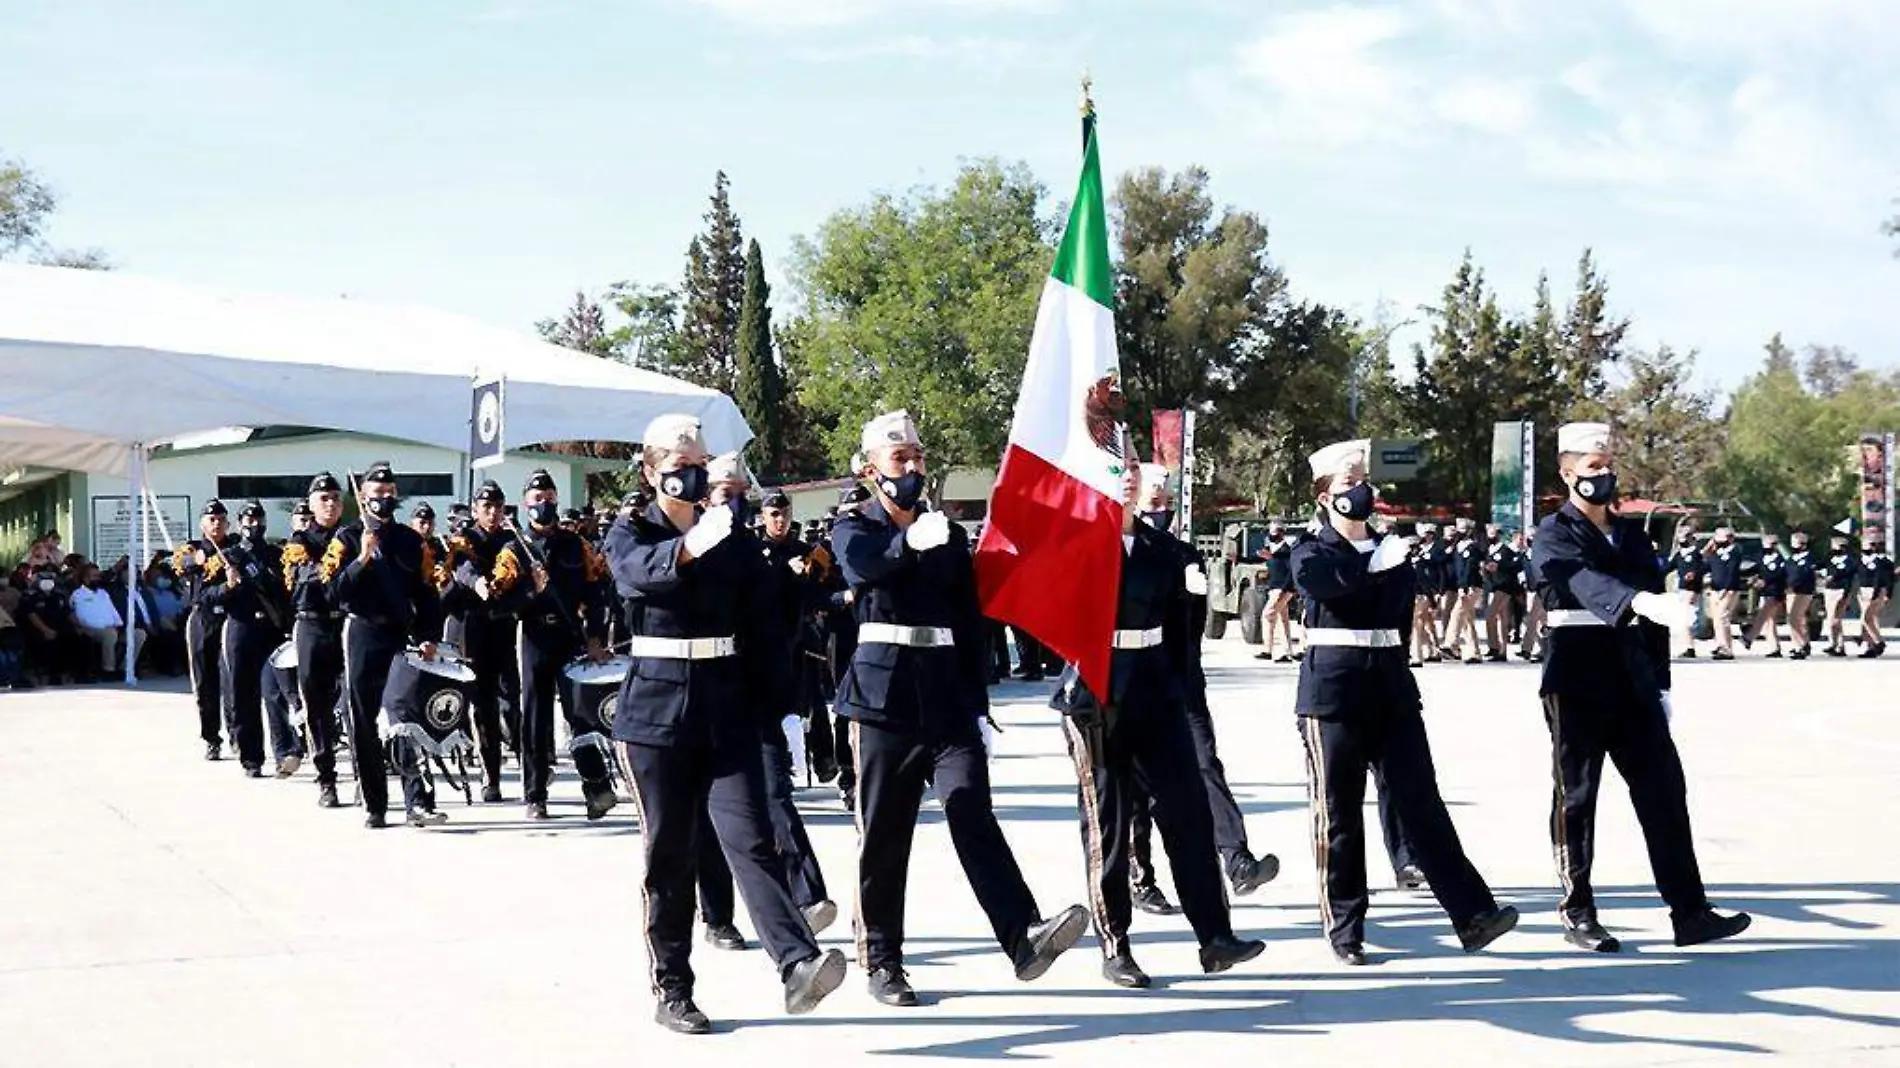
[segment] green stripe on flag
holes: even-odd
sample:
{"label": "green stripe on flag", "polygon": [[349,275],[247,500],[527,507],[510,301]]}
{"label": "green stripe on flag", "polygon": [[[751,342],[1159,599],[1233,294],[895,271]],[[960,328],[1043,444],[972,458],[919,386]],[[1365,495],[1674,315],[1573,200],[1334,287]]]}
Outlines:
{"label": "green stripe on flag", "polygon": [[1105,207],[1096,138],[1092,130],[1087,140],[1079,187],[1051,274],[1057,280],[1088,295],[1091,299],[1107,308],[1114,308],[1114,283],[1110,265]]}

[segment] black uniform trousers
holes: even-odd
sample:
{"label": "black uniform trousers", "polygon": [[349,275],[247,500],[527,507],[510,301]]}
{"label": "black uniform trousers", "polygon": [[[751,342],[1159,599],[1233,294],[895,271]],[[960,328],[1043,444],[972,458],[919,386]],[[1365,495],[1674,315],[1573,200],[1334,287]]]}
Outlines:
{"label": "black uniform trousers", "polygon": [[901,965],[909,862],[924,789],[929,784],[941,806],[959,862],[999,944],[1015,961],[1024,949],[1028,929],[1040,919],[1036,904],[993,811],[985,748],[973,722],[968,740],[935,740],[874,724],[851,721],[850,747],[855,760],[857,791],[856,817],[860,841],[857,908],[858,960],[866,970]]}
{"label": "black uniform trousers", "polygon": [[278,669],[270,664],[267,655],[260,681],[264,714],[274,761],[280,762],[293,755],[302,758],[305,754],[303,734],[291,724],[291,711],[301,708],[295,669]]}
{"label": "black uniform trousers", "polygon": [[[772,831],[774,849],[780,861],[794,903],[802,910],[829,898],[806,828],[794,802],[794,771],[789,747],[781,736],[767,735],[761,746],[766,808]],[[735,918],[732,873],[712,832],[710,813],[701,812],[698,884],[700,899],[700,917],[710,926],[731,924]]]}
{"label": "black uniform trousers", "polygon": [[[471,715],[485,783],[498,786],[503,768],[503,739],[501,709],[504,693],[519,694],[517,639],[517,625],[511,617],[497,618],[471,612],[462,625],[463,650],[470,661],[476,677],[472,698]],[[511,703],[511,708],[519,705],[518,695]]]}
{"label": "black uniform trousers", "polygon": [[722,848],[758,936],[784,978],[794,965],[819,956],[819,948],[787,887],[781,862],[773,847],[757,738],[742,738],[715,745],[663,747],[617,742],[629,775],[645,848],[642,894],[652,990],[663,1000],[692,997],[695,977],[690,965],[695,884],[701,847],[715,841]]}
{"label": "black uniform trousers", "polygon": [[1363,804],[1368,770],[1381,774],[1393,807],[1401,816],[1421,870],[1455,927],[1462,928],[1482,912],[1495,908],[1495,898],[1464,852],[1440,792],[1420,712],[1369,708],[1336,719],[1298,718],[1306,752],[1314,844],[1320,884],[1322,918],[1330,941],[1337,947],[1361,945],[1368,905]]}
{"label": "black uniform trousers", "polygon": [[219,682],[226,723],[232,728],[233,742],[243,765],[261,765],[264,759],[263,676],[268,667],[268,657],[282,640],[277,631],[266,623],[231,616],[226,618],[222,630],[218,660]]}
{"label": "black uniform trousers", "polygon": [[1201,944],[1232,934],[1206,793],[1197,777],[1194,740],[1177,704],[1116,707],[1108,717],[1063,717],[1068,746],[1076,766],[1085,868],[1096,931],[1106,957],[1129,954],[1128,930],[1132,919],[1130,888],[1131,820],[1137,798],[1147,798],[1159,826],[1184,913]]}
{"label": "black uniform trousers", "polygon": [[[407,650],[406,634],[393,628],[352,615],[343,621],[343,649],[345,690],[349,711],[347,727],[365,809],[372,813],[387,813],[388,791],[385,760],[378,716],[393,661]],[[406,806],[412,810],[433,810],[433,802],[415,747],[406,739],[398,739],[394,745]]]}
{"label": "black uniform trousers", "polygon": [[1407,838],[1402,818],[1392,805],[1390,792],[1385,785],[1382,771],[1376,768],[1372,772],[1384,844],[1395,874],[1406,867],[1417,867],[1416,855]]}
{"label": "black uniform trousers", "polygon": [[1591,882],[1596,804],[1606,755],[1624,778],[1643,833],[1657,887],[1673,917],[1689,917],[1709,907],[1693,846],[1687,802],[1685,775],[1659,700],[1615,692],[1588,696],[1547,693],[1543,698],[1545,717],[1552,736],[1554,781],[1551,832],[1563,894],[1560,909],[1566,923],[1575,924],[1596,920],[1596,903]]}
{"label": "black uniform trousers", "polygon": [[[318,785],[335,785],[338,716],[335,711],[342,696],[344,661],[341,620],[299,619],[293,623],[293,636],[298,658],[297,684],[312,748]],[[346,703],[345,720],[350,715]]]}
{"label": "black uniform trousers", "polygon": [[[1230,867],[1235,857],[1250,853],[1242,812],[1227,781],[1224,766],[1219,757],[1211,714],[1201,701],[1189,701],[1185,709],[1199,774],[1205,788],[1216,849],[1224,867]],[[1154,885],[1152,859],[1152,820],[1147,792],[1137,791],[1133,798],[1129,870],[1131,880],[1137,887]]]}
{"label": "black uniform trousers", "polygon": [[[572,692],[562,672],[578,655],[579,645],[572,633],[564,628],[523,621],[518,632],[518,660],[521,685],[521,774],[525,802],[546,802],[554,764],[555,716],[556,702],[575,736],[587,733],[590,728],[576,718]],[[572,757],[587,796],[611,790],[604,752],[597,748],[584,745],[573,750]]]}
{"label": "black uniform trousers", "polygon": [[208,608],[194,607],[189,614],[186,625],[187,659],[191,683],[198,710],[202,739],[206,745],[220,745],[222,736],[221,673],[219,659],[224,616]]}

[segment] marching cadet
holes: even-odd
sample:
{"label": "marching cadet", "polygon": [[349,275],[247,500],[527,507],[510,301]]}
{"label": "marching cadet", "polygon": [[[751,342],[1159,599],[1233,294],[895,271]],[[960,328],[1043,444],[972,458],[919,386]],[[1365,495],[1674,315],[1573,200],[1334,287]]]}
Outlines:
{"label": "marching cadet", "polygon": [[1731,621],[1739,607],[1744,582],[1743,575],[1744,555],[1736,544],[1733,529],[1725,524],[1717,527],[1704,551],[1705,562],[1704,571],[1716,648],[1711,655],[1714,660],[1734,660]]}
{"label": "marching cadet", "polygon": [[1362,801],[1368,770],[1379,774],[1391,808],[1403,825],[1403,838],[1468,953],[1482,949],[1517,925],[1517,910],[1499,904],[1465,854],[1436,783],[1416,682],[1406,660],[1406,640],[1414,597],[1414,576],[1404,538],[1376,536],[1368,527],[1376,492],[1366,476],[1366,439],[1329,445],[1309,457],[1321,519],[1318,535],[1294,551],[1294,579],[1306,601],[1308,655],[1300,669],[1296,707],[1306,752],[1322,921],[1336,958],[1350,966],[1367,964],[1362,942],[1368,902]]}
{"label": "marching cadet", "polygon": [[306,503],[311,514],[310,523],[292,534],[281,552],[280,565],[291,598],[293,614],[292,635],[298,661],[297,688],[309,732],[321,808],[341,808],[336,789],[336,750],[339,736],[336,710],[342,690],[344,663],[342,639],[343,613],[323,565],[339,530],[343,509],[340,484],[330,472],[324,472],[311,479]]}
{"label": "marching cadet", "polygon": [[[528,530],[511,529],[512,540],[497,553],[488,589],[518,618],[517,651],[521,696],[520,768],[527,818],[537,821],[549,819],[547,800],[554,760],[556,699],[576,738],[587,732],[576,718],[571,687],[564,686],[564,670],[579,654],[596,663],[606,661],[605,638],[609,573],[607,564],[580,535],[560,525],[558,490],[548,471],[536,469],[524,484],[521,506],[529,518]],[[588,820],[599,820],[618,804],[609,777],[607,754],[595,746],[574,744],[570,753],[582,782]]]}
{"label": "marching cadet", "polygon": [[436,533],[436,512],[428,502],[424,501],[418,504],[410,513],[410,525],[429,546],[438,564],[448,560],[448,549],[445,540]]}
{"label": "marching cadet", "polygon": [[[424,660],[434,660],[441,623],[440,601],[434,582],[435,563],[431,549],[414,530],[395,521],[398,500],[395,475],[387,463],[378,462],[366,471],[357,490],[362,518],[336,532],[322,558],[319,570],[345,615],[342,626],[344,685],[351,748],[369,829],[387,826],[388,787],[379,716],[392,663],[414,639]],[[414,743],[399,737],[392,744],[404,792],[407,821],[418,828],[443,823],[447,816],[436,811]]]}
{"label": "marching cadet", "polygon": [[1537,568],[1531,550],[1536,532],[1532,530],[1514,535],[1514,547],[1521,565],[1523,586],[1527,603],[1519,651],[1520,658],[1532,662],[1541,662],[1544,654],[1545,628],[1545,608],[1540,594],[1545,580]]}
{"label": "marching cadet", "polygon": [[1457,539],[1450,551],[1450,593],[1452,600],[1445,643],[1451,650],[1454,658],[1461,658],[1467,665],[1481,663],[1477,619],[1484,590],[1484,564],[1486,549],[1478,542],[1473,521],[1462,518],[1455,523]]}
{"label": "marching cadet", "polygon": [[1853,608],[1856,600],[1856,588],[1861,568],[1860,558],[1848,547],[1848,537],[1837,532],[1830,540],[1831,555],[1820,570],[1825,580],[1823,594],[1829,643],[1824,651],[1828,656],[1843,657],[1847,655],[1844,646],[1844,617]]}
{"label": "marching cadet", "polygon": [[644,512],[619,517],[606,537],[614,580],[627,593],[631,668],[622,685],[613,728],[633,789],[645,850],[642,896],[656,1023],[678,1033],[709,1034],[712,1024],[696,1005],[690,957],[698,847],[704,835],[716,835],[762,942],[780,971],[787,1013],[808,1013],[841,984],[847,964],[838,950],[821,952],[788,887],[768,816],[758,708],[782,681],[783,657],[771,641],[770,606],[763,601],[766,563],[734,538],[734,512],[726,507],[698,510],[709,494],[708,459],[697,419],[669,414],[650,422],[642,436],[641,476],[657,493]]}
{"label": "marching cadet", "polygon": [[1686,621],[1680,627],[1676,636],[1681,658],[1692,658],[1696,656],[1694,627],[1700,605],[1707,572],[1707,559],[1696,548],[1694,526],[1686,521],[1677,530],[1677,544],[1667,560],[1667,568],[1675,575],[1677,596],[1684,604]]}
{"label": "marching cadet", "polygon": [[1446,554],[1438,535],[1437,523],[1421,522],[1416,525],[1418,540],[1414,548],[1413,564],[1417,577],[1417,581],[1411,646],[1413,667],[1441,660],[1443,655],[1438,643],[1437,606],[1444,590]]}
{"label": "marching cadet", "polygon": [[871,419],[860,434],[865,465],[857,471],[872,497],[838,519],[833,534],[836,555],[855,600],[859,642],[839,689],[835,713],[849,720],[858,791],[858,951],[873,997],[886,1005],[911,1006],[918,1002],[903,968],[904,915],[910,854],[924,788],[933,787],[965,875],[1019,981],[1038,979],[1087,929],[1090,913],[1078,904],[1044,921],[992,809],[987,759],[978,721],[988,716],[987,660],[971,553],[963,529],[924,505],[925,453],[911,417],[902,410]]}
{"label": "marching cadet", "polygon": [[[833,703],[856,650],[858,627],[855,611],[855,595],[846,582],[841,568],[837,567],[835,546],[831,539],[834,524],[828,521],[819,531],[820,543],[833,563],[822,582],[824,628],[826,633],[825,681]],[[856,764],[850,744],[850,722],[842,717],[828,714],[832,733],[831,753],[836,764],[839,799],[847,811],[856,812]],[[841,506],[855,508],[866,496],[861,483],[841,493]]]}
{"label": "marching cadet", "polygon": [[1868,538],[1863,544],[1862,569],[1866,577],[1867,601],[1861,613],[1863,651],[1859,656],[1865,660],[1883,655],[1885,644],[1879,619],[1891,599],[1895,581],[1895,564],[1878,542]]}
{"label": "marching cadet", "polygon": [[[488,479],[475,491],[470,522],[450,537],[443,600],[445,616],[458,621],[459,647],[476,676],[470,708],[483,772],[483,803],[501,803],[504,738],[501,709],[504,697],[517,716],[520,703],[518,640],[519,622],[508,599],[496,591],[491,582],[501,553],[513,543],[513,535],[503,527],[505,493],[497,482]],[[521,734],[512,733],[517,754]]]}
{"label": "marching cadet", "polygon": [[198,710],[206,761],[221,759],[222,735],[221,670],[219,660],[225,611],[221,602],[227,577],[226,568],[217,550],[234,542],[228,532],[228,510],[221,500],[213,499],[204,504],[200,519],[200,539],[185,543],[173,557],[172,568],[182,581],[181,597],[189,612],[186,627],[186,649],[191,684]]}
{"label": "marching cadet", "polygon": [[1793,649],[1789,658],[1793,660],[1807,659],[1811,654],[1811,605],[1817,590],[1818,566],[1805,531],[1796,530],[1790,534],[1791,551],[1787,566],[1788,606],[1787,614]]}
{"label": "marching cadet", "polygon": [[[1269,524],[1267,544],[1264,553],[1267,565],[1267,598],[1263,621],[1263,648],[1255,657],[1282,663],[1292,663],[1295,659],[1292,606],[1296,600],[1289,561],[1296,539],[1289,536],[1282,523],[1274,522]],[[1273,650],[1280,641],[1282,651],[1276,655]]]}
{"label": "marching cadet", "polygon": [[806,721],[806,749],[815,779],[824,784],[833,781],[838,775],[830,718],[826,712],[820,677],[825,663],[820,631],[814,622],[822,609],[825,579],[835,566],[828,549],[801,539],[793,522],[791,500],[784,492],[775,490],[766,494],[761,503],[761,536],[764,555],[782,581],[785,624],[790,629],[795,705],[792,711]]}
{"label": "marching cadet", "polygon": [[1676,946],[1689,946],[1730,937],[1749,927],[1748,915],[1720,916],[1710,907],[1696,862],[1687,805],[1684,772],[1669,729],[1670,628],[1683,625],[1690,605],[1667,597],[1654,549],[1640,523],[1620,521],[1609,508],[1616,498],[1615,458],[1607,423],[1573,423],[1558,429],[1559,471],[1570,491],[1569,500],[1542,524],[1534,547],[1544,576],[1550,636],[1540,692],[1553,747],[1554,786],[1551,831],[1563,892],[1560,908],[1567,941],[1581,948],[1609,954],[1620,950],[1620,942],[1600,925],[1591,881],[1596,803],[1605,756],[1612,760],[1628,784],[1661,896],[1670,908]]}
{"label": "marching cadet", "polygon": [[220,684],[227,722],[235,725],[234,741],[245,776],[261,779],[264,755],[263,684],[268,658],[283,639],[265,607],[264,598],[280,596],[281,591],[261,588],[264,582],[281,584],[280,551],[265,540],[267,516],[260,502],[253,500],[240,509],[239,520],[243,534],[223,557],[228,570],[247,556],[255,565],[262,581],[255,584],[244,581],[242,571],[229,570],[220,602],[225,614],[218,656]]}
{"label": "marching cadet", "polygon": [[1136,797],[1147,793],[1185,912],[1199,944],[1202,971],[1217,974],[1263,953],[1265,942],[1236,939],[1222,888],[1207,790],[1195,782],[1199,759],[1185,711],[1196,685],[1193,648],[1200,642],[1184,608],[1197,585],[1206,592],[1198,561],[1186,564],[1173,537],[1138,518],[1149,464],[1125,476],[1122,567],[1107,698],[1096,696],[1070,667],[1051,705],[1063,712],[1069,749],[1076,766],[1083,851],[1096,931],[1104,953],[1103,975],[1112,985],[1145,989],[1152,981],[1134,960],[1128,935],[1132,912],[1129,854]]}
{"label": "marching cadet", "polygon": [[1517,574],[1518,567],[1516,555],[1506,541],[1499,525],[1491,524],[1486,527],[1485,559],[1482,565],[1486,649],[1485,660],[1492,662],[1506,662],[1506,650],[1510,642],[1515,604],[1514,597],[1521,587]]}
{"label": "marching cadet", "polygon": [[1783,613],[1787,596],[1789,577],[1789,560],[1779,548],[1777,534],[1765,533],[1762,537],[1762,558],[1753,581],[1758,597],[1758,607],[1744,643],[1750,645],[1766,636],[1771,648],[1766,658],[1783,658],[1778,629],[1779,618]]}

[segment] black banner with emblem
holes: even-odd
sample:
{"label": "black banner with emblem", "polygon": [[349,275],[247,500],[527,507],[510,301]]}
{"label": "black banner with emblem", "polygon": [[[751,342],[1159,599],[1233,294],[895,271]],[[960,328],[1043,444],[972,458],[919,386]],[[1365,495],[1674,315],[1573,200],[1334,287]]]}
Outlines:
{"label": "black banner with emblem", "polygon": [[476,382],[473,389],[471,408],[469,459],[471,469],[479,469],[501,463],[504,458],[504,392],[502,379]]}

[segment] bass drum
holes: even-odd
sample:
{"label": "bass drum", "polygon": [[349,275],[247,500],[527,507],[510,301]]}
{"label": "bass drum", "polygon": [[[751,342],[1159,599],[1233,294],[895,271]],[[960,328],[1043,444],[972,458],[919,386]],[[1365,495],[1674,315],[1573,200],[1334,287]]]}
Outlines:
{"label": "bass drum", "polygon": [[419,654],[411,653],[394,661],[384,690],[382,708],[390,736],[408,737],[431,755],[445,757],[473,750],[469,723],[475,674],[464,662],[448,660],[425,661]]}

